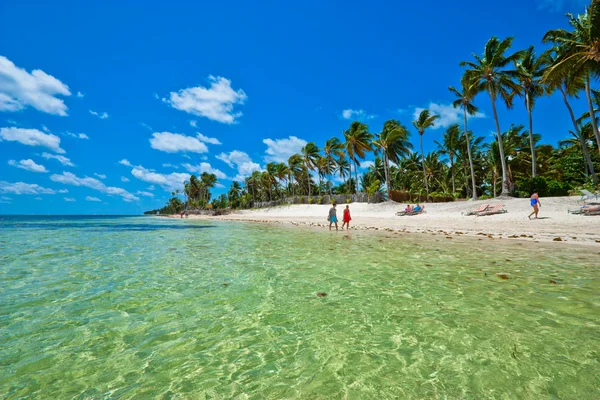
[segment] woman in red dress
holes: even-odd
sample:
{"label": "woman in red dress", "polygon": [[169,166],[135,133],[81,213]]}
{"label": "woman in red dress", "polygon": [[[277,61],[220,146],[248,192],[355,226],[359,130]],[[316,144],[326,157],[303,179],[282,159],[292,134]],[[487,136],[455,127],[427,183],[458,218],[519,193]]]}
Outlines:
{"label": "woman in red dress", "polygon": [[344,229],[344,225],[346,225],[346,229],[349,229],[349,224],[351,220],[349,206],[347,205],[343,213],[343,219],[342,230]]}

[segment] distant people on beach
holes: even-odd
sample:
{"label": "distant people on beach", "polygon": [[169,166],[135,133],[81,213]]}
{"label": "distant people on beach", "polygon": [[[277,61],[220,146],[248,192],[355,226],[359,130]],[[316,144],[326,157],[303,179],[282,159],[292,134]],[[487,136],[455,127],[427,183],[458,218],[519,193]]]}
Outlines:
{"label": "distant people on beach", "polygon": [[332,228],[332,224],[335,224],[336,230],[337,232],[338,228],[338,223],[336,207],[336,203],[333,203],[333,204],[329,211],[328,218],[327,218],[330,224],[329,223],[329,228],[330,232]]}
{"label": "distant people on beach", "polygon": [[533,210],[531,214],[529,214],[528,218],[531,219],[531,216],[535,214],[535,219],[539,219],[538,218],[539,207],[541,207],[541,204],[539,198],[537,189],[533,191],[533,193],[530,198],[530,204],[533,208]]}
{"label": "distant people on beach", "polygon": [[419,204],[418,204],[414,207],[413,212],[414,214],[418,214],[422,212],[423,212],[424,208],[424,206],[422,206]]}
{"label": "distant people on beach", "polygon": [[344,225],[346,225],[346,229],[349,229],[349,224],[352,218],[351,217],[350,212],[349,205],[346,205],[346,207],[344,210],[343,215],[343,219],[342,230],[344,229]]}

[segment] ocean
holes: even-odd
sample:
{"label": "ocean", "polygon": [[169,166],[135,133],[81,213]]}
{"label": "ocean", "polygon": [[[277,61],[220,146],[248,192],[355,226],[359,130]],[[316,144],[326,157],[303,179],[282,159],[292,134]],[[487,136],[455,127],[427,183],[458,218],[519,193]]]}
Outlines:
{"label": "ocean", "polygon": [[121,216],[0,216],[0,399],[256,399],[538,398],[600,399],[600,257],[598,248],[499,240],[361,231],[333,232],[323,229],[249,223]]}

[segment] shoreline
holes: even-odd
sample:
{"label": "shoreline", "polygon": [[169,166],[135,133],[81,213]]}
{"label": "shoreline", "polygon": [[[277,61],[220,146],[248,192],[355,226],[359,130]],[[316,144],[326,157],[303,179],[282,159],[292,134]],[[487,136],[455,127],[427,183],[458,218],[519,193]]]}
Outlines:
{"label": "shoreline", "polygon": [[[529,199],[518,199],[514,198],[471,201],[462,201],[447,203],[425,203],[425,214],[413,216],[395,216],[395,212],[403,210],[406,205],[393,202],[375,204],[361,203],[350,203],[352,217],[351,230],[380,231],[403,233],[423,233],[444,235],[448,237],[461,236],[496,239],[508,239],[532,242],[547,242],[596,246],[600,247],[600,216],[585,216],[569,214],[567,210],[579,208],[578,197],[541,198],[540,219],[529,220],[527,216],[532,210],[529,204]],[[330,205],[290,205],[262,209],[242,210],[226,215],[219,216],[189,215],[189,219],[300,225],[328,229],[329,223],[325,220]],[[468,212],[482,204],[505,204],[506,213],[486,216],[466,216]],[[340,204],[337,210],[339,219],[346,204]],[[180,219],[180,215],[166,215],[160,217]]]}

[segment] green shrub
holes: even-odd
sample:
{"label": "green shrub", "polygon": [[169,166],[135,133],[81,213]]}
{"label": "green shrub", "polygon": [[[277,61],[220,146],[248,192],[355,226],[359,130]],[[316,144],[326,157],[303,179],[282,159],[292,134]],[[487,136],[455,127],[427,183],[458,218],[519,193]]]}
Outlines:
{"label": "green shrub", "polygon": [[313,204],[314,200],[313,197],[309,197],[308,200],[308,204]]}
{"label": "green shrub", "polygon": [[480,200],[484,200],[491,199],[491,196],[489,195],[482,195],[477,198]]}
{"label": "green shrub", "polygon": [[323,202],[323,198],[324,197],[320,196],[316,198],[316,204],[322,204]]}
{"label": "green shrub", "polygon": [[346,198],[346,203],[351,203],[352,201],[352,199],[350,198]]}
{"label": "green shrub", "polygon": [[523,179],[517,182],[518,189],[515,194],[519,197],[527,198],[530,197],[534,190],[538,190],[539,197],[548,197],[565,196],[569,194],[570,187],[567,183],[558,181],[553,179],[549,179],[541,176]]}

